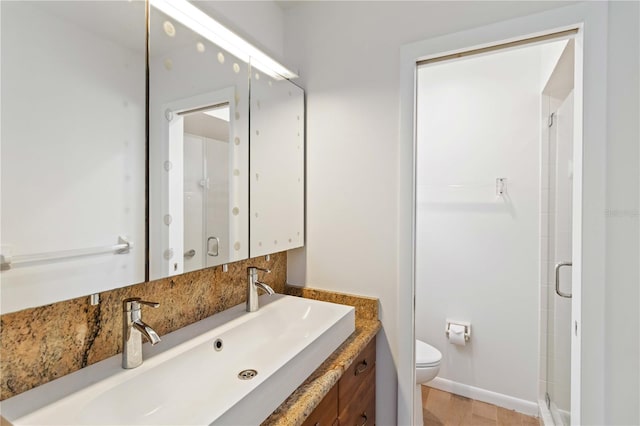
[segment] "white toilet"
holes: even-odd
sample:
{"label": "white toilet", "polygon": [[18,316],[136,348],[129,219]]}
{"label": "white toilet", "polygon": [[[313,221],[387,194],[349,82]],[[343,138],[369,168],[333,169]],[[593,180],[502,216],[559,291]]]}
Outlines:
{"label": "white toilet", "polygon": [[421,385],[433,380],[437,375],[439,371],[442,355],[437,349],[426,343],[416,339],[415,345],[416,359],[416,383],[414,409],[415,425],[423,426],[422,398],[421,391]]}

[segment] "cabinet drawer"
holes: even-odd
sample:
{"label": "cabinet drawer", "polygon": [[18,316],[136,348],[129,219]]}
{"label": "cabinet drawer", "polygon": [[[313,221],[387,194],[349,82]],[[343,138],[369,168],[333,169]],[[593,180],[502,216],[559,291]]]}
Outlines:
{"label": "cabinet drawer", "polygon": [[[343,406],[340,412],[339,419],[340,426],[371,426],[375,425],[375,368],[368,372],[355,391],[349,398],[349,404]],[[340,400],[341,404],[344,401]]]}
{"label": "cabinet drawer", "polygon": [[345,372],[339,382],[339,412],[342,412],[344,407],[343,404],[347,404],[351,402],[355,393],[363,382],[371,373],[375,369],[376,352],[375,354],[376,344],[375,336],[370,343],[366,346],[356,358],[351,365]]}
{"label": "cabinet drawer", "polygon": [[332,426],[337,424],[338,412],[338,385],[334,386],[304,422],[302,426]]}

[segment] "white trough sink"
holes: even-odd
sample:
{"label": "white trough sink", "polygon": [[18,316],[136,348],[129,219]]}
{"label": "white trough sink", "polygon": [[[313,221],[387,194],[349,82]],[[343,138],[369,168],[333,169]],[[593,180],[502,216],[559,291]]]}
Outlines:
{"label": "white trough sink", "polygon": [[[4,401],[0,405],[3,423],[17,425],[259,425],[355,330],[354,307],[282,295],[260,296],[260,310],[247,314],[242,304],[162,337],[162,342],[153,347],[146,343],[143,349],[145,362],[140,367],[130,370],[122,370],[120,354]],[[241,380],[237,375],[244,369],[255,369],[258,375],[249,380]],[[222,339],[222,350],[214,350],[214,341]]]}

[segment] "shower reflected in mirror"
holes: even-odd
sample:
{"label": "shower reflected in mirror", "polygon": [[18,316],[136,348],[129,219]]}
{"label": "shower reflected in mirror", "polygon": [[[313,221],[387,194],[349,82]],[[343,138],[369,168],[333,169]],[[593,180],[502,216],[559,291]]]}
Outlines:
{"label": "shower reflected in mirror", "polygon": [[195,111],[182,113],[184,120],[183,145],[184,217],[184,273],[220,264],[221,259],[226,260],[229,256],[229,182],[229,124],[230,110],[228,102]]}

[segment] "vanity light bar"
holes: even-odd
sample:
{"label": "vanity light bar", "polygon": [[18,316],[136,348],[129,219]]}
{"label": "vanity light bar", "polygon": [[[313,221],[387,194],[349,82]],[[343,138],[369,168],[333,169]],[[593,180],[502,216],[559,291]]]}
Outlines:
{"label": "vanity light bar", "polygon": [[199,34],[206,39],[216,44],[238,58],[272,77],[276,79],[286,78],[291,79],[298,77],[297,75],[234,33],[186,0],[151,0],[149,4]]}

